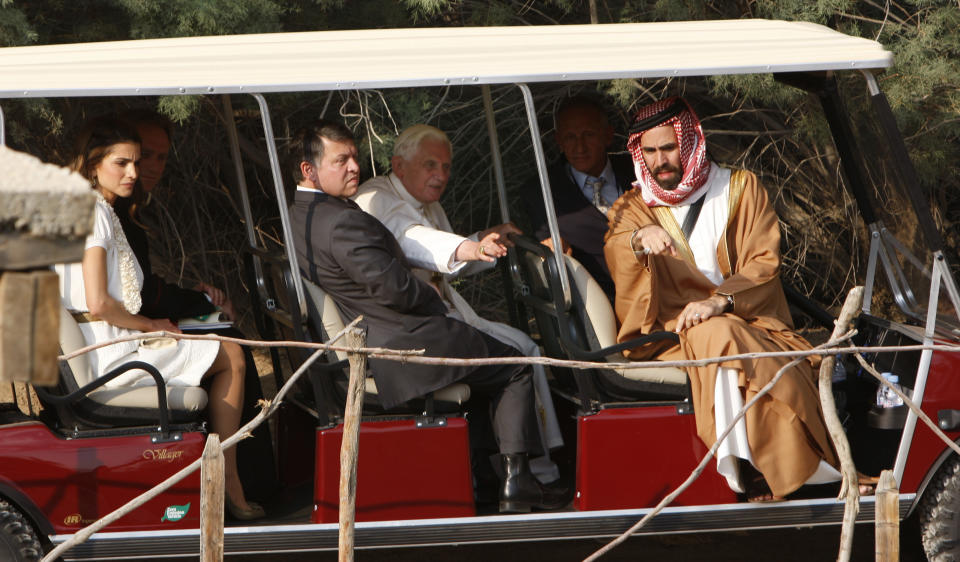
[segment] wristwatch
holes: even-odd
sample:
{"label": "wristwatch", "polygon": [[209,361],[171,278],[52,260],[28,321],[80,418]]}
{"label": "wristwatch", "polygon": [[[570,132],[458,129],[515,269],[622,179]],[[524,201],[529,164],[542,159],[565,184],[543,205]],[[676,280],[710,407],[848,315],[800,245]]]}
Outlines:
{"label": "wristwatch", "polygon": [[646,258],[647,255],[650,254],[650,250],[647,248],[642,246],[637,250],[636,243],[639,237],[640,229],[635,229],[631,235],[629,242],[630,247],[633,252],[635,257],[639,261],[637,262],[645,263],[642,258]]}
{"label": "wristwatch", "polygon": [[733,295],[729,294],[721,293],[717,293],[717,294],[726,298],[726,306],[723,312],[732,311],[734,308],[735,303]]}

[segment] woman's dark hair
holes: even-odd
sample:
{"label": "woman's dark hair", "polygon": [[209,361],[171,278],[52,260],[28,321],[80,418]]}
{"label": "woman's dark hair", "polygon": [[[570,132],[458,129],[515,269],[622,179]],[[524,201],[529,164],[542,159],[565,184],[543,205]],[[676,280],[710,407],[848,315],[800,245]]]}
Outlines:
{"label": "woman's dark hair", "polygon": [[[79,173],[85,178],[91,182],[92,187],[96,190],[97,184],[94,178],[94,170],[107,155],[110,147],[120,143],[135,143],[139,145],[141,141],[135,127],[128,122],[113,115],[106,115],[89,120],[81,129],[75,142],[74,155],[69,165],[70,169]],[[137,213],[144,199],[142,189],[138,180],[134,189],[134,195],[127,210],[131,219],[143,226],[137,219]]]}
{"label": "woman's dark hair", "polygon": [[120,143],[133,143],[140,144],[140,138],[135,127],[127,122],[112,115],[105,115],[90,120],[83,126],[78,134],[74,147],[73,157],[69,165],[70,169],[77,172],[95,185],[94,178],[94,170],[107,154],[110,147]]}

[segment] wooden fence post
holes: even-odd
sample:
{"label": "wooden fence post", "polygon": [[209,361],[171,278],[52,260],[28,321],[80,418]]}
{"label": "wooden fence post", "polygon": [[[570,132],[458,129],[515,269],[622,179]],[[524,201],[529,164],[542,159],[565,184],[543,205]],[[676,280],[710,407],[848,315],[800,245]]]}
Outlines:
{"label": "wooden fence post", "polygon": [[891,470],[883,470],[876,490],[875,519],[875,561],[880,562],[899,562],[899,491],[897,482]]}
{"label": "wooden fence post", "polygon": [[51,386],[57,383],[59,375],[57,357],[59,345],[60,301],[58,276],[54,271],[43,270],[26,272],[7,271],[0,274],[0,381],[27,382],[42,386]]}
{"label": "wooden fence post", "polygon": [[225,499],[224,458],[219,437],[217,433],[210,433],[207,438],[202,456],[201,467],[201,503],[200,507],[201,540],[200,561],[205,562],[222,562],[224,553],[224,505]]}
{"label": "wooden fence post", "polygon": [[[349,385],[344,416],[344,423],[340,457],[339,508],[339,562],[353,562],[357,463],[359,448],[359,434],[364,398],[366,367],[366,354],[350,352],[348,356],[350,367]],[[366,336],[364,329],[352,328],[346,334],[346,342],[348,346],[355,349],[365,346]]]}

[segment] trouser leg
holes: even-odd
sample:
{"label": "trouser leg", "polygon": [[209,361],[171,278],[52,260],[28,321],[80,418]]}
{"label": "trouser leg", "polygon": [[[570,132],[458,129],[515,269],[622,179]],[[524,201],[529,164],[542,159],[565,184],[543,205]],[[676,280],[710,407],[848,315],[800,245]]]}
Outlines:
{"label": "trouser leg", "polygon": [[[276,472],[272,440],[268,423],[264,422],[252,432],[252,437],[240,441],[236,446],[237,452],[239,475],[248,499],[260,502],[268,502],[276,493],[279,487]],[[251,348],[244,345],[243,349],[246,366],[244,381],[244,397],[240,424],[245,424],[254,418],[260,411],[258,403],[264,397],[259,375]],[[224,336],[244,339],[245,335],[233,327],[210,332]]]}
{"label": "trouser leg", "polygon": [[[490,420],[500,453],[539,453],[532,382],[529,365],[492,365],[480,367],[461,380],[470,386],[472,395],[479,399],[486,397],[489,401]],[[520,355],[517,350],[483,333],[491,357]]]}
{"label": "trouser leg", "polygon": [[[272,440],[268,423],[265,421],[252,432],[252,437],[241,441],[237,446],[240,478],[246,489],[251,492],[246,495],[256,501],[265,502],[272,498],[279,488],[276,471]],[[245,424],[254,418],[261,410],[258,402],[264,398],[259,376],[250,348],[244,347],[245,356],[247,361],[245,376],[245,394],[240,423]]]}

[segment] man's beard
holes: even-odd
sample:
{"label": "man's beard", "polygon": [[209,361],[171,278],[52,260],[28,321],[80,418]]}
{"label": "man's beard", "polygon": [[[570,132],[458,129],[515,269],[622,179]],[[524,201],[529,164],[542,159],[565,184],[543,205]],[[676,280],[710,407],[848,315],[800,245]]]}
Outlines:
{"label": "man's beard", "polygon": [[[678,187],[682,179],[682,170],[671,165],[666,164],[651,171],[651,174],[661,189],[668,191],[672,191]],[[665,181],[661,181],[658,177],[661,172],[674,172],[674,176],[669,180]]]}

